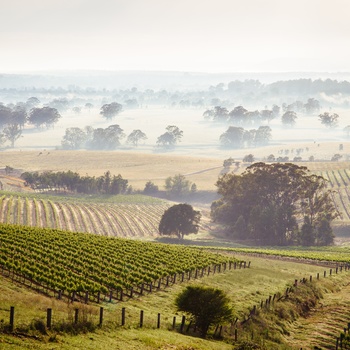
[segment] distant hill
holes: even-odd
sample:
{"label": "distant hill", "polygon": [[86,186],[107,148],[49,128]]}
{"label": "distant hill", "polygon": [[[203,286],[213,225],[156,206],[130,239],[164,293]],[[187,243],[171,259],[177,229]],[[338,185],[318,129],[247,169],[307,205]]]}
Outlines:
{"label": "distant hill", "polygon": [[350,72],[339,72],[335,73],[321,72],[281,72],[277,73],[263,72],[238,72],[216,73],[181,72],[171,71],[44,71],[40,72],[36,72],[12,74],[0,74],[0,88],[15,89],[30,87],[43,88],[58,87],[67,88],[70,86],[101,88],[115,89],[136,87],[140,88],[167,89],[194,89],[206,88],[211,85],[216,85],[220,83],[227,83],[231,81],[253,79],[268,84],[276,81],[298,79],[319,79],[350,80]]}

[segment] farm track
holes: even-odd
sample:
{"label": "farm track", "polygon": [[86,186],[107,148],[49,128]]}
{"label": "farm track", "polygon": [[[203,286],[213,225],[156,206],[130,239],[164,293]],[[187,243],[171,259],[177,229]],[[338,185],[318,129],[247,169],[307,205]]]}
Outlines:
{"label": "farm track", "polygon": [[349,284],[336,291],[324,295],[324,299],[321,299],[319,306],[313,310],[307,318],[300,318],[291,325],[290,333],[290,343],[306,349],[313,349],[317,347],[323,349],[335,350],[336,339],[347,325],[350,319],[350,302],[349,298],[343,297],[350,293],[350,286]]}

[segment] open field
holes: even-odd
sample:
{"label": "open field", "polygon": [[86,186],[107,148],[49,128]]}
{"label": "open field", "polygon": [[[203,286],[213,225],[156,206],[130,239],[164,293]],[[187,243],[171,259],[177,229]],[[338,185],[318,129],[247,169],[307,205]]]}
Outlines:
{"label": "open field", "polygon": [[215,183],[223,167],[220,159],[200,157],[190,157],[174,155],[166,155],[146,154],[134,152],[68,151],[51,150],[49,151],[16,151],[2,152],[0,159],[0,168],[5,168],[6,165],[10,166],[21,171],[65,171],[70,170],[74,172],[78,172],[82,177],[87,174],[90,176],[101,176],[108,170],[115,175],[121,174],[123,178],[128,180],[130,185],[135,189],[143,190],[146,182],[151,180],[163,190],[165,182],[167,177],[179,174],[187,175],[189,180],[196,183],[199,190],[215,190]]}
{"label": "open field", "polygon": [[[196,155],[195,149],[192,155],[185,156],[179,155],[176,151],[159,154],[151,154],[140,151],[84,151],[40,150],[30,151],[26,150],[20,151],[16,150],[1,152],[0,163],[0,169],[10,166],[21,172],[28,171],[65,171],[70,170],[81,175],[98,176],[103,175],[108,169],[113,175],[121,174],[123,178],[128,179],[133,188],[142,190],[146,182],[150,180],[163,189],[165,179],[176,174],[183,174],[192,182],[197,184],[198,190],[215,191],[215,182],[223,170],[223,159],[231,157],[240,161],[245,154],[252,153],[258,161],[263,161],[269,154],[274,154],[276,158],[287,150],[294,153],[288,155],[292,161],[297,148],[302,148],[307,155],[315,155],[316,162],[301,162],[296,164],[307,166],[312,172],[328,170],[345,169],[350,169],[350,162],[344,161],[350,149],[350,143],[346,142],[342,151],[338,151],[339,143],[333,142],[327,142],[321,144],[307,143],[278,146],[270,146],[244,150],[226,150],[223,155],[219,151],[216,156],[210,157]],[[336,153],[343,155],[343,159],[337,162],[323,161],[330,159]],[[248,164],[242,164],[237,171],[242,171]]]}

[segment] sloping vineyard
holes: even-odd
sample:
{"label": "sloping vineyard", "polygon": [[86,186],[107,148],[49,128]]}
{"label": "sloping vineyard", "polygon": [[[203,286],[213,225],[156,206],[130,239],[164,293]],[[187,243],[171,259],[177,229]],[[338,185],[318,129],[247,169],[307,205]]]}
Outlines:
{"label": "sloping vineyard", "polygon": [[332,196],[333,201],[337,210],[340,215],[339,219],[342,221],[350,221],[350,170],[346,169],[341,169],[333,170],[330,168],[329,170],[324,170],[315,173],[322,176],[329,181],[328,188],[333,191]]}
{"label": "sloping vineyard", "polygon": [[44,199],[12,195],[2,195],[0,198],[0,222],[4,223],[33,226],[37,227],[58,229],[77,232],[88,232],[106,236],[127,237],[150,237],[158,235],[158,226],[162,215],[169,205],[165,203],[155,203],[149,204],[145,203],[127,204],[99,203],[80,203],[54,201]]}
{"label": "sloping vineyard", "polygon": [[232,256],[211,253],[198,248],[132,240],[81,233],[38,228],[33,227],[1,224],[0,229],[0,269],[5,270],[29,280],[33,283],[43,285],[52,290],[70,292],[85,292],[94,293],[98,292],[114,294],[118,299],[118,293],[125,288],[138,288],[143,283],[151,283],[160,278],[180,273],[190,272],[195,269],[201,269],[218,264],[239,262]]}
{"label": "sloping vineyard", "polygon": [[350,247],[342,247],[332,246],[330,247],[308,247],[304,249],[300,247],[289,247],[285,249],[281,248],[277,249],[269,248],[244,248],[222,247],[212,247],[211,249],[214,251],[227,251],[234,252],[242,254],[255,255],[259,256],[262,255],[279,257],[284,258],[292,258],[295,260],[299,260],[303,262],[311,261],[328,263],[331,265],[340,265],[344,264],[348,267],[350,267]]}

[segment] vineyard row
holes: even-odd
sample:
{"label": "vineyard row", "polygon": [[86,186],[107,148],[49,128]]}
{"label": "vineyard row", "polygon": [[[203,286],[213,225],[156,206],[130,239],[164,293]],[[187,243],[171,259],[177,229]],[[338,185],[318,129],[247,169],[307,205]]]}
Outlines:
{"label": "vineyard row", "polygon": [[54,202],[50,200],[39,199],[16,196],[4,195],[0,197],[0,222],[3,223],[41,227],[45,227],[76,232],[87,232],[94,233],[106,236],[127,237],[151,237],[158,236],[158,226],[162,215],[169,206],[166,204],[102,204],[86,203]]}

